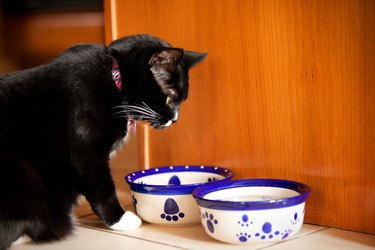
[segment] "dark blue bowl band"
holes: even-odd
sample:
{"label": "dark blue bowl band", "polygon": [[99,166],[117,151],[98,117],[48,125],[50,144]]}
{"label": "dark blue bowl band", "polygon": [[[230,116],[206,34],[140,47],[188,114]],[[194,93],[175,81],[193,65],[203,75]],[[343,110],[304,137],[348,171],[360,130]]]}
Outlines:
{"label": "dark blue bowl band", "polygon": [[[307,185],[293,181],[288,180],[270,179],[247,179],[243,180],[223,181],[219,183],[214,183],[216,182],[206,184],[195,189],[192,194],[199,206],[212,209],[227,210],[257,210],[281,208],[297,205],[305,202],[311,191]],[[233,201],[213,200],[205,199],[204,196],[210,193],[221,190],[234,188],[233,189],[242,187],[250,187],[252,186],[275,187],[293,190],[300,194],[292,197],[273,200],[243,202]]]}
{"label": "dark blue bowl band", "polygon": [[194,172],[211,173],[220,175],[224,177],[222,180],[214,181],[219,182],[229,180],[233,177],[233,173],[228,169],[219,167],[211,166],[190,166],[171,166],[155,168],[144,170],[138,171],[130,174],[125,177],[125,181],[129,184],[131,190],[135,192],[147,194],[166,195],[178,195],[191,194],[194,189],[206,183],[201,183],[181,185],[153,185],[136,183],[137,179],[147,176],[160,174],[167,173],[190,172]]}

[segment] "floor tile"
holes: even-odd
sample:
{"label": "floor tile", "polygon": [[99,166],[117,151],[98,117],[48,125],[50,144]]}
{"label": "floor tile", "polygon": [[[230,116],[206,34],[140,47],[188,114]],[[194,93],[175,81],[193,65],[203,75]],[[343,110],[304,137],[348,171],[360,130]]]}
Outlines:
{"label": "floor tile", "polygon": [[284,250],[286,249],[291,250],[295,249],[312,250],[320,249],[318,250],[335,250],[333,249],[342,250],[375,250],[375,235],[372,235],[337,229],[331,228],[327,228],[314,233],[308,234],[303,237],[288,241],[266,248],[268,250]]}
{"label": "floor tile", "polygon": [[70,250],[74,249],[87,250],[105,250],[109,249],[111,250],[136,249],[140,249],[144,250],[148,249],[157,250],[175,250],[182,249],[165,244],[156,243],[148,240],[143,240],[116,234],[81,227],[77,227],[74,235],[68,239],[61,241],[49,244],[42,244],[44,245],[36,244],[31,242],[27,242],[22,244],[12,245],[9,250]]}
{"label": "floor tile", "polygon": [[[224,249],[262,249],[271,246],[276,243],[255,243],[248,246],[242,246],[226,244],[213,239],[206,234],[203,228],[200,224],[189,226],[162,226],[145,223],[139,228],[131,231],[117,232],[120,234],[140,239],[148,239],[157,242],[187,249],[211,250],[213,249],[217,250]],[[100,220],[95,216],[94,215],[86,217],[80,219],[81,225],[105,231],[113,232],[105,228]],[[303,236],[322,229],[320,226],[308,225],[304,225],[299,234],[295,236],[296,239]]]}

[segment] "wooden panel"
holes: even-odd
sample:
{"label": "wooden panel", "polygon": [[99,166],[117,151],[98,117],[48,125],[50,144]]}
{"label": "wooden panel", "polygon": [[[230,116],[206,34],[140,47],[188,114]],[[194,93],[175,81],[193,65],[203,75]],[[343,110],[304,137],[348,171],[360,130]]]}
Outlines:
{"label": "wooden panel", "polygon": [[4,34],[7,34],[4,40],[4,45],[6,46],[8,54],[16,58],[20,63],[22,67],[32,67],[39,64],[48,62],[51,58],[55,57],[63,51],[78,43],[104,43],[104,22],[103,13],[99,12],[59,12],[57,13],[27,13],[23,15],[11,16],[4,17]]}
{"label": "wooden panel", "polygon": [[[116,184],[116,188],[117,192],[125,191],[129,193],[129,187],[124,182],[124,173],[128,173],[130,172],[137,171],[139,163],[138,158],[139,141],[136,135],[132,135],[128,137],[127,142],[123,145],[121,149],[110,162],[112,170],[112,176]],[[117,16],[115,12],[116,8],[116,1],[104,1],[104,12],[105,34],[105,42],[107,45],[118,38],[118,34],[117,29],[116,22],[111,20],[116,20]]]}
{"label": "wooden panel", "polygon": [[189,100],[183,105],[179,123],[163,131],[146,130],[140,135],[142,145],[141,166],[155,166],[175,164],[212,164],[225,166],[234,170],[236,178],[264,177],[293,179],[309,184],[313,191],[307,203],[306,222],[366,232],[375,233],[375,130],[375,1],[333,1],[329,0],[301,1],[288,1],[162,0],[135,0],[115,1],[116,7],[116,30],[120,36],[138,33],[150,33],[163,38],[177,47],[209,52],[207,60],[191,72],[191,90]]}

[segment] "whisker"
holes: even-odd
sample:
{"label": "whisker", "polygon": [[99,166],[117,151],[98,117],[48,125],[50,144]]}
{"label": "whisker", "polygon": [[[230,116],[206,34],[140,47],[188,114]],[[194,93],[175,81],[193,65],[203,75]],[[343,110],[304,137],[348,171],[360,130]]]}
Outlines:
{"label": "whisker", "polygon": [[153,115],[153,113],[152,113],[147,110],[134,106],[135,107],[122,107],[123,110],[118,111],[113,113],[114,114],[125,113],[136,112],[148,114]]}
{"label": "whisker", "polygon": [[134,112],[130,113],[131,112],[126,112],[124,113],[130,115],[128,116],[141,115],[153,118],[157,118],[158,116],[155,115],[150,113],[144,112],[139,112],[139,111],[135,113]]}
{"label": "whisker", "polygon": [[130,114],[126,112],[122,111],[123,112],[116,112],[117,114],[121,114],[123,113],[123,115],[118,115],[115,117],[123,117],[137,119],[141,119],[143,118],[151,120],[149,119],[153,119],[157,118],[153,115],[147,114]]}
{"label": "whisker", "polygon": [[120,110],[122,111],[118,111],[111,114],[117,115],[115,114],[125,113],[129,113],[123,110]]}
{"label": "whisker", "polygon": [[141,112],[153,114],[156,114],[146,109],[144,109],[140,107],[125,107],[124,110],[126,111]]}
{"label": "whisker", "polygon": [[142,102],[143,105],[151,111],[157,114],[159,114],[153,110],[144,102]]}
{"label": "whisker", "polygon": [[124,105],[120,105],[118,106],[110,107],[113,109],[124,108]]}
{"label": "whisker", "polygon": [[127,111],[137,113],[148,115],[155,117],[160,117],[160,115],[159,114],[150,112],[146,110],[141,109],[131,110],[127,109],[129,110],[125,110]]}
{"label": "whisker", "polygon": [[125,101],[120,105],[112,107],[114,111],[113,115],[115,115],[117,119],[118,118],[136,119],[139,120],[147,120],[151,126],[157,127],[160,126],[163,116],[158,113],[148,106],[145,102],[141,102],[140,104],[130,105]]}
{"label": "whisker", "polygon": [[154,114],[158,114],[157,113],[148,107],[146,105],[145,107],[132,105],[127,105],[123,108],[127,108],[141,110],[146,111]]}

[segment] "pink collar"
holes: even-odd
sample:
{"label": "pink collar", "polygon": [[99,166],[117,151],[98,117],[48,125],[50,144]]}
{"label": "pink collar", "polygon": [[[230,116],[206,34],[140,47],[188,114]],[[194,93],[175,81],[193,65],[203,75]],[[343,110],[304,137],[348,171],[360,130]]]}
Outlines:
{"label": "pink collar", "polygon": [[122,83],[121,76],[118,63],[116,59],[113,56],[112,58],[112,68],[111,72],[112,74],[112,78],[115,83],[116,86],[119,91],[120,93],[122,89]]}

